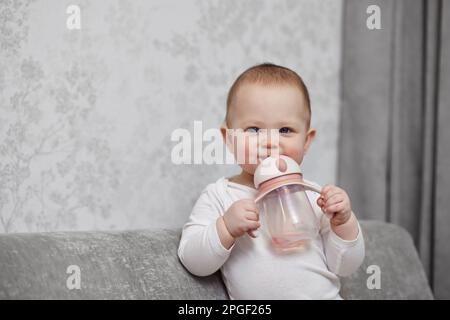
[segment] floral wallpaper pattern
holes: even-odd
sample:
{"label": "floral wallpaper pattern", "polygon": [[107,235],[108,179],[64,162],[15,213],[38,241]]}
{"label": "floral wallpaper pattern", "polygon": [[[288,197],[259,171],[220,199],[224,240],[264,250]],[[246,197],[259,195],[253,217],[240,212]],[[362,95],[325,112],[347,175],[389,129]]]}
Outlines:
{"label": "floral wallpaper pattern", "polygon": [[[335,176],[337,131],[339,120],[339,89],[341,1],[286,0],[214,1],[205,0],[173,1],[125,1],[1,0],[0,8],[0,232],[32,232],[65,230],[126,229],[180,227],[187,218],[194,202],[203,188],[220,177],[237,172],[238,167],[227,165],[175,165],[169,160],[174,142],[170,141],[171,132],[178,127],[193,130],[193,120],[202,120],[204,129],[219,126],[223,118],[226,93],[233,80],[246,68],[257,63],[268,61],[285,65],[299,72],[309,87],[313,105],[313,124],[318,130],[317,140],[302,166],[306,176],[321,183],[334,182]],[[73,3],[80,7],[81,30],[68,30],[66,8]]]}

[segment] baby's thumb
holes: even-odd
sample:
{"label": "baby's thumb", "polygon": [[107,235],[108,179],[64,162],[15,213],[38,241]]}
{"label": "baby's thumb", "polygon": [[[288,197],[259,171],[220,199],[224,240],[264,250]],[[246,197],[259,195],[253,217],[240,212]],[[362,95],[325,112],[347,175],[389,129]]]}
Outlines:
{"label": "baby's thumb", "polygon": [[253,229],[255,230],[250,230],[247,232],[249,235],[250,236],[253,238],[257,238],[259,236],[259,232],[258,229]]}
{"label": "baby's thumb", "polygon": [[319,207],[323,207],[322,206],[324,203],[323,199],[320,197],[317,199],[317,203]]}

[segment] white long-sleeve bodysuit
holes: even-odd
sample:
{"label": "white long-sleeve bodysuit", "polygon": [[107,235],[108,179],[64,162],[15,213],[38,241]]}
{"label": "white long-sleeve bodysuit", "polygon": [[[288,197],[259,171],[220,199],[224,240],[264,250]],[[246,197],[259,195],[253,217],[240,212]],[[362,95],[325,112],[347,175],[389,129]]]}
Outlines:
{"label": "white long-sleeve bodysuit", "polygon": [[260,231],[258,238],[252,238],[247,234],[237,239],[229,250],[221,244],[216,227],[216,220],[236,201],[242,199],[255,199],[256,189],[232,182],[223,177],[213,183],[208,185],[203,191],[194,206],[188,221],[184,226],[178,250],[178,256],[185,267],[193,274],[199,276],[209,275],[221,269],[222,277],[226,286],[230,299],[341,299],[339,294],[340,286],[339,276],[348,276],[359,268],[364,258],[365,252],[363,236],[360,227],[356,240],[344,241],[331,230],[328,216],[324,215],[316,202],[318,194],[307,191],[307,195],[320,222],[320,232],[307,249],[286,253],[280,253],[273,249],[267,237]]}

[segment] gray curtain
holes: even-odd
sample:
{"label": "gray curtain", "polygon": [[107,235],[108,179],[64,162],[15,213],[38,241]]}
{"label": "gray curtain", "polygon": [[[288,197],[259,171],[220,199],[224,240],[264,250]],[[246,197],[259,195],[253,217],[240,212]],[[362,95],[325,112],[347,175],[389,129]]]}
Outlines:
{"label": "gray curtain", "polygon": [[[346,0],[343,12],[342,104],[338,169],[338,183],[350,193],[354,210],[360,218],[388,221],[408,229],[413,238],[427,273],[436,298],[450,298],[450,278],[447,274],[450,266],[450,0],[398,0],[374,1]],[[367,7],[374,4],[381,8],[381,30],[369,30],[366,25]]]}

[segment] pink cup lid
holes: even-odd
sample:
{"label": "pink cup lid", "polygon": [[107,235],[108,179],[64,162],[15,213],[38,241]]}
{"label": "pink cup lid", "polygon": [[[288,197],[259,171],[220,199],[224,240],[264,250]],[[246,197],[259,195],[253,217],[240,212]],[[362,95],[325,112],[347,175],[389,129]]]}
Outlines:
{"label": "pink cup lid", "polygon": [[269,157],[263,160],[256,169],[254,176],[254,182],[255,186],[258,190],[255,200],[255,203],[262,199],[265,195],[283,185],[292,185],[294,184],[303,186],[305,189],[320,193],[321,189],[317,187],[304,182],[302,174],[300,171],[300,167],[296,161],[284,155],[281,155],[277,158],[273,157]]}
{"label": "pink cup lid", "polygon": [[291,185],[302,185],[305,189],[320,193],[321,189],[313,185],[303,182],[303,178],[301,173],[294,173],[273,178],[262,183],[261,183],[256,196],[255,201],[256,203],[260,200],[266,195],[272,191],[282,186]]}

